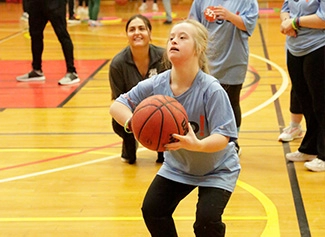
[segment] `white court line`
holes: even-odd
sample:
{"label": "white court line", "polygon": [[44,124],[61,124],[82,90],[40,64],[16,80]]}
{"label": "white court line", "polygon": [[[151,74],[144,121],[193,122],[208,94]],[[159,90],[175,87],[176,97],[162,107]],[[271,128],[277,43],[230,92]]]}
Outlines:
{"label": "white court line", "polygon": [[[272,103],[284,92],[287,87],[289,83],[289,80],[287,75],[285,71],[280,67],[276,64],[271,61],[254,54],[250,54],[250,56],[254,57],[271,65],[279,71],[282,76],[283,80],[280,88],[274,95],[263,103],[251,110],[247,112],[242,115],[243,118],[252,114]],[[79,167],[87,165],[101,162],[113,159],[121,156],[119,155],[112,155],[114,156],[110,156],[94,160],[81,163],[62,167],[43,171],[28,174],[9,178],[2,179],[1,178],[0,183],[3,183],[18,180],[37,176],[52,173],[70,169]],[[148,149],[145,148],[141,148],[137,150],[140,152]]]}
{"label": "white court line", "polygon": [[[80,163],[72,165],[65,166],[58,168],[47,170],[42,171],[28,174],[19,176],[12,177],[10,178],[0,179],[0,183],[3,183],[18,180],[33,177],[46,174],[52,173],[60,171],[66,170],[83,166],[97,163],[113,159],[114,159],[121,156],[119,155],[115,155],[111,156],[105,157],[98,159],[94,160]],[[140,152],[141,152],[148,149],[144,148],[141,148],[137,150]]]}
{"label": "white court line", "polygon": [[[27,32],[25,31],[29,31],[25,29],[24,30],[20,30],[20,31],[6,38],[0,40],[0,44],[4,43],[5,42],[18,36],[21,35],[21,34]],[[5,30],[1,30],[2,32]]]}
{"label": "white court line", "polygon": [[289,81],[287,73],[279,66],[271,61],[254,54],[250,54],[250,56],[254,57],[271,65],[279,71],[282,76],[282,82],[281,86],[277,92],[271,97],[263,103],[251,110],[247,112],[242,114],[242,118],[246,117],[262,109],[272,103],[278,98],[279,98],[286,89],[288,87]]}

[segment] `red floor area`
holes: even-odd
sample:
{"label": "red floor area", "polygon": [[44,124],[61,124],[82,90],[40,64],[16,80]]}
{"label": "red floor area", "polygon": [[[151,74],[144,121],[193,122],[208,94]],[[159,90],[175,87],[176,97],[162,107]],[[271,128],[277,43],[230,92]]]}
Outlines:
{"label": "red floor area", "polygon": [[74,92],[93,74],[107,61],[103,60],[75,60],[75,64],[79,76],[81,80],[81,82],[77,84],[68,86],[59,86],[58,81],[65,75],[66,71],[65,63],[63,60],[49,61],[43,61],[43,71],[46,77],[44,82],[16,82],[16,76],[29,72],[31,69],[31,61],[0,61],[0,108],[50,108],[57,107],[60,105]]}

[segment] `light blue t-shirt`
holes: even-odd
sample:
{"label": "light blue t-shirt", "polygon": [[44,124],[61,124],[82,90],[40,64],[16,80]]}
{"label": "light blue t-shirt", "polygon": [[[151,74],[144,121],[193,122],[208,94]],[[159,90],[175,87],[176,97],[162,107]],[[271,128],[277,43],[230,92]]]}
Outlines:
{"label": "light blue t-shirt", "polygon": [[[237,130],[234,116],[227,94],[215,78],[201,71],[199,71],[191,87],[185,92],[178,96],[174,96],[170,87],[170,70],[167,71],[142,81],[128,92],[120,96],[115,100],[126,105],[133,111],[140,102],[149,96],[158,94],[167,95],[174,98],[183,105],[188,115],[189,120],[198,138],[202,139],[212,134],[217,133],[229,137],[234,141],[237,137]],[[175,151],[168,151],[164,152],[165,161],[157,174],[177,182],[198,186],[212,187],[221,188],[233,192],[237,181],[240,169],[239,159],[234,147],[234,143],[230,141],[224,150],[213,153],[195,152],[182,149]]]}
{"label": "light blue t-shirt", "polygon": [[[324,46],[325,44],[325,29],[314,29],[301,27],[297,32],[297,36],[295,37],[287,36],[286,45],[291,54],[298,57],[306,55]],[[281,12],[290,12],[290,18],[298,17],[315,14],[323,20],[325,21],[325,0],[315,0],[303,1],[285,0],[282,6]]]}
{"label": "light blue t-shirt", "polygon": [[[189,18],[195,19],[204,25],[209,30],[209,46],[207,51],[210,67],[210,73],[219,80],[221,84],[237,85],[242,84],[245,80],[247,69],[249,52],[248,39],[252,34],[257,22],[258,16],[258,5],[257,0],[239,0],[235,1],[215,0],[194,0],[190,9]],[[247,30],[246,32],[239,29],[230,22],[222,20],[217,20],[210,22],[207,20],[204,13],[207,8],[213,6],[219,6],[220,4],[231,12],[237,14],[242,18]]]}

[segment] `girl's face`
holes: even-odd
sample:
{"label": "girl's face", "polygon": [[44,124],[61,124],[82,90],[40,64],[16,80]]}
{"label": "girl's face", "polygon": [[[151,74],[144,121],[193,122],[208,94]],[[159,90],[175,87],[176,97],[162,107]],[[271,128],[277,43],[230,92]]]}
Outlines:
{"label": "girl's face", "polygon": [[135,19],[131,21],[128,27],[127,32],[127,36],[129,43],[131,47],[137,47],[146,46],[149,44],[150,40],[151,34],[149,30],[145,24],[141,19],[137,18],[135,18]]}
{"label": "girl's face", "polygon": [[170,34],[167,46],[167,55],[169,60],[174,64],[179,61],[184,61],[192,58],[196,56],[195,49],[194,45],[195,46],[194,38],[195,33],[194,29],[192,25],[188,23],[181,23],[174,26],[171,31]]}

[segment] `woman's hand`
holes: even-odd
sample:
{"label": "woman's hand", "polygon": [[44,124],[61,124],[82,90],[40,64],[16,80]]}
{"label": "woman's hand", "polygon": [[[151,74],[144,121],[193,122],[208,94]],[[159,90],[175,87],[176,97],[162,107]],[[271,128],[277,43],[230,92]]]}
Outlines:
{"label": "woman's hand", "polygon": [[287,19],[283,21],[282,22],[280,28],[281,33],[292,37],[296,37],[297,36],[297,32],[293,29],[292,24],[293,19]]}

